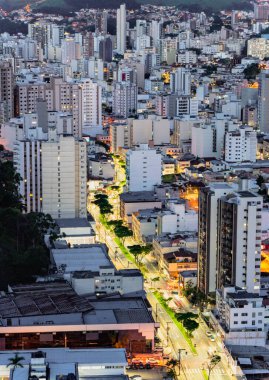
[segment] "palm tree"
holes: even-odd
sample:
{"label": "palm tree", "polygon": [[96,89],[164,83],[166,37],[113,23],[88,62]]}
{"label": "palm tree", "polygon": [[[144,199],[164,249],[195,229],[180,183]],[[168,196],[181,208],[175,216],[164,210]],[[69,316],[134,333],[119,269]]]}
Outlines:
{"label": "palm tree", "polygon": [[20,362],[26,359],[25,358],[21,356],[20,356],[16,353],[14,357],[12,358],[7,359],[9,360],[9,364],[7,364],[7,367],[12,366],[14,371],[17,367],[23,368],[23,364]]}

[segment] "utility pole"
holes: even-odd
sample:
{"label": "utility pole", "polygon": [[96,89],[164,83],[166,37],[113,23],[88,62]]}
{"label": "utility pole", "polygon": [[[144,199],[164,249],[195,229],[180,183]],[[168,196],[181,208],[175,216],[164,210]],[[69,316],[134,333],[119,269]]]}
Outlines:
{"label": "utility pole", "polygon": [[178,349],[178,360],[179,374],[180,376],[181,366],[181,351],[187,351],[184,349]]}

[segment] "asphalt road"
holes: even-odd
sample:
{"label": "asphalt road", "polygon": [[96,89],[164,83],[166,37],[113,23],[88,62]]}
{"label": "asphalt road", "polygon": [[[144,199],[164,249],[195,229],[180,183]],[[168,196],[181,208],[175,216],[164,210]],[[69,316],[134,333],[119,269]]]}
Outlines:
{"label": "asphalt road", "polygon": [[[196,346],[197,354],[192,353],[188,344],[177,327],[152,293],[152,285],[159,289],[167,289],[167,280],[162,278],[158,270],[157,265],[153,257],[149,256],[144,259],[143,263],[148,271],[148,280],[145,284],[145,289],[147,293],[147,297],[152,307],[152,312],[156,321],[160,323],[159,335],[163,343],[164,351],[177,359],[179,355],[179,350],[181,350],[181,372],[177,379],[192,380],[204,380],[202,368],[206,368],[209,360],[209,355],[214,352],[221,356],[222,360],[213,370],[210,377],[211,380],[230,380],[234,378],[231,374],[225,355],[222,352],[220,340],[217,338],[215,342],[211,342],[206,333],[208,328],[203,321],[199,321],[200,325],[193,335],[193,342]],[[96,222],[96,230],[97,238],[100,242],[104,242],[108,247],[110,257],[117,269],[132,268],[137,267],[127,259],[114,242],[110,231],[106,231],[104,227],[99,221],[99,217],[98,208],[93,205],[88,209],[94,217]],[[180,308],[184,311],[189,310],[188,302],[180,297]],[[144,377],[147,372],[143,371],[143,379],[158,379],[158,377]],[[160,281],[151,283],[150,279],[155,278],[160,276]],[[154,376],[153,372],[148,372],[147,376]]]}

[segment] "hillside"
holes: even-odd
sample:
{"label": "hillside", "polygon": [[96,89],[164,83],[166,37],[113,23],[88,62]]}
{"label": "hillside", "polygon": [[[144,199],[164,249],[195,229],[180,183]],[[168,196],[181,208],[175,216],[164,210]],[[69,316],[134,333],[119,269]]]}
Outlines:
{"label": "hillside", "polygon": [[[84,7],[91,8],[117,8],[124,0],[100,0],[97,2],[94,0],[78,0],[74,2],[74,0],[4,0],[0,0],[0,7],[7,10],[11,10],[21,8],[28,3],[32,4],[36,9],[60,9],[67,11],[77,10]],[[220,1],[206,0],[201,1],[195,0],[126,0],[125,2],[129,8],[137,8],[141,4],[168,5],[175,5],[192,11],[206,9],[218,10],[223,9],[250,9],[250,2],[247,0],[218,0]]]}

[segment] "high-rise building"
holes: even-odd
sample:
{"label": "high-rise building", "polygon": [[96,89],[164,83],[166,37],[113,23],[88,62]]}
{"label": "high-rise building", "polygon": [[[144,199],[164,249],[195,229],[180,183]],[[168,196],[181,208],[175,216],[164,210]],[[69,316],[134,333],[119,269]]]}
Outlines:
{"label": "high-rise building", "polygon": [[257,136],[256,132],[250,127],[243,126],[238,129],[234,131],[228,132],[225,135],[225,161],[230,162],[238,162],[247,161],[254,162],[256,161],[257,141]]}
{"label": "high-rise building", "polygon": [[269,13],[269,1],[267,0],[256,0],[258,1],[254,2],[254,17],[256,20],[263,21],[268,21]]}
{"label": "high-rise building", "polygon": [[117,52],[120,54],[124,54],[126,50],[126,5],[124,4],[122,4],[118,10],[117,8]]}
{"label": "high-rise building", "polygon": [[102,104],[101,91],[102,91],[101,87],[90,79],[86,78],[80,80],[80,85],[82,92],[82,106],[81,110],[83,123],[82,121],[83,126],[98,126],[102,125]]}
{"label": "high-rise building", "polygon": [[198,234],[198,286],[199,290],[206,294],[215,292],[216,288],[217,253],[217,219],[218,221],[217,203],[219,198],[232,192],[232,187],[225,183],[212,183],[210,186],[200,189],[199,196]]}
{"label": "high-rise building", "polygon": [[126,157],[126,170],[128,191],[153,191],[155,186],[161,184],[162,180],[162,168],[161,153],[157,153],[156,149],[150,149],[147,144],[140,144],[140,146],[133,149],[128,150]]}
{"label": "high-rise building", "polygon": [[14,148],[14,165],[17,171],[20,175],[22,179],[20,183],[20,191],[25,209],[25,212],[42,212],[42,140],[30,139],[25,139],[16,142]]}
{"label": "high-rise building", "polygon": [[97,12],[95,20],[95,32],[106,35],[107,33],[107,19],[108,15],[106,10],[102,11]]}
{"label": "high-rise building", "polygon": [[191,74],[187,69],[183,68],[179,67],[181,68],[177,68],[175,72],[171,73],[170,77],[170,81],[171,91],[179,95],[190,95],[191,93]]}
{"label": "high-rise building", "polygon": [[263,71],[260,75],[259,79],[259,83],[258,104],[258,125],[261,132],[268,133],[269,131],[269,72],[265,71]]}
{"label": "high-rise building", "polygon": [[94,33],[93,33],[89,31],[83,35],[83,57],[85,58],[89,58],[94,56]]}
{"label": "high-rise building", "polygon": [[260,272],[261,250],[261,214],[263,201],[262,197],[249,191],[240,191],[236,193],[229,194],[218,199],[217,238],[217,288],[219,289],[225,286],[237,286],[242,288],[251,293],[259,293],[260,287]]}
{"label": "high-rise building", "polygon": [[118,152],[120,148],[125,147],[130,147],[131,143],[130,130],[130,125],[129,125],[127,120],[116,120],[110,126],[111,147],[111,151],[114,153]]}
{"label": "high-rise building", "polygon": [[51,138],[47,141],[42,143],[42,184],[43,212],[49,214],[54,218],[85,218],[87,214],[86,209],[86,203],[87,193],[86,189],[87,177],[87,165],[86,142],[81,140],[77,140],[72,136],[60,136],[59,139]]}
{"label": "high-rise building", "polygon": [[100,41],[99,46],[99,58],[103,60],[105,62],[111,62],[112,60],[112,56],[113,50],[112,41],[110,37],[109,36]]}
{"label": "high-rise building", "polygon": [[120,116],[126,118],[132,115],[136,114],[137,108],[137,94],[138,90],[136,85],[132,83],[121,83],[117,82],[113,84],[112,103],[112,108],[113,112],[116,116]]}
{"label": "high-rise building", "polygon": [[14,79],[13,70],[11,62],[5,61],[0,61],[0,101],[2,104],[3,102],[6,109],[6,114],[8,118],[12,118],[14,115]]}

